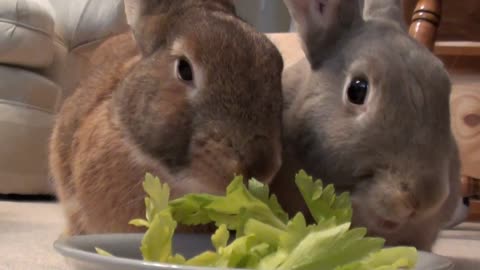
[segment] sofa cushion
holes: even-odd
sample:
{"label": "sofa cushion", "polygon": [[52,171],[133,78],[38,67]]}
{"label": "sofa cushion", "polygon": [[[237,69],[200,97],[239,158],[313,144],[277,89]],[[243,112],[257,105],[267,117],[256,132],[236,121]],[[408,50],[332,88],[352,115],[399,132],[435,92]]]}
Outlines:
{"label": "sofa cushion", "polygon": [[90,66],[90,58],[97,47],[108,38],[129,30],[125,15],[124,0],[48,0],[53,8],[55,16],[55,55],[53,64],[48,68],[43,70],[43,74],[51,79],[63,88],[63,98],[68,97],[74,90],[87,73]]}
{"label": "sofa cushion", "polygon": [[56,14],[55,19],[56,28],[55,29],[56,37],[71,51],[79,47],[87,46],[91,43],[96,43],[114,35],[121,33],[129,29],[126,18],[124,4],[124,0],[77,0],[73,1],[59,0],[49,0]]}
{"label": "sofa cushion", "polygon": [[0,186],[0,194],[54,194],[53,188],[49,181],[48,176],[47,148],[49,136],[54,118],[52,114],[26,107],[19,104],[4,102],[0,99],[0,154],[0,179],[3,179]]}
{"label": "sofa cushion", "polygon": [[38,110],[50,113],[55,113],[58,109],[61,97],[62,91],[58,86],[44,77],[36,73],[24,69],[13,67],[0,65],[0,87],[0,99],[4,102],[15,103]]}
{"label": "sofa cushion", "polygon": [[0,194],[55,194],[48,180],[47,153],[48,142],[54,118],[54,113],[57,109],[61,93],[61,89],[55,84],[51,82],[44,77],[32,72],[19,68],[0,66],[0,115],[0,154],[0,179],[2,179],[0,186]]}
{"label": "sofa cushion", "polygon": [[35,68],[41,68],[49,66],[52,62],[54,54],[53,38],[54,28],[54,16],[52,8],[47,0],[0,0],[0,63]]}

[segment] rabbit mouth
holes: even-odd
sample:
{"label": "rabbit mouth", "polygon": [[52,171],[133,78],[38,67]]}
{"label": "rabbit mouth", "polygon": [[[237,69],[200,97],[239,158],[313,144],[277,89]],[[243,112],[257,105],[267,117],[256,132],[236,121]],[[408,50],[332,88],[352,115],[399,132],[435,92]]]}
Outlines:
{"label": "rabbit mouth", "polygon": [[397,232],[401,230],[404,225],[409,221],[408,218],[403,219],[396,219],[379,214],[378,212],[370,208],[362,209],[354,208],[354,216],[353,218],[354,226],[362,226],[367,227],[369,233],[376,235],[389,235]]}
{"label": "rabbit mouth", "polygon": [[377,231],[378,230],[379,230],[383,232],[389,232],[387,233],[393,232],[397,230],[401,227],[401,223],[399,222],[384,218],[380,217],[379,215],[373,214],[372,215],[372,220]]}
{"label": "rabbit mouth", "polygon": [[401,231],[408,224],[415,223],[415,221],[417,216],[416,212],[412,212],[403,216],[387,216],[379,214],[378,212],[371,209],[369,209],[363,217],[364,220],[368,228],[374,232],[378,232],[380,234],[385,234],[387,235]]}

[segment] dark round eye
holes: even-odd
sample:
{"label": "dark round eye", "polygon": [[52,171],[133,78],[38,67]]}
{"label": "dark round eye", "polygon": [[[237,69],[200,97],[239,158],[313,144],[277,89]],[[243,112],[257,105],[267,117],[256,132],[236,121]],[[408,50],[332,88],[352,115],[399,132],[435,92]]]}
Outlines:
{"label": "dark round eye", "polygon": [[192,68],[190,64],[187,60],[183,59],[179,59],[177,65],[177,75],[179,79],[187,82],[191,82],[193,79],[193,72]]}
{"label": "dark round eye", "polygon": [[358,78],[354,78],[351,82],[347,90],[347,92],[348,98],[350,102],[357,105],[361,105],[364,104],[368,91],[368,85],[369,85],[367,80]]}

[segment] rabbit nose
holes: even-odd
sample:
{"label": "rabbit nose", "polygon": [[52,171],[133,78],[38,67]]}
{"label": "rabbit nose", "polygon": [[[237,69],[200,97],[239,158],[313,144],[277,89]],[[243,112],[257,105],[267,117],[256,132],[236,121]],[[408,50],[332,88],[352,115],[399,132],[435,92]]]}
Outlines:
{"label": "rabbit nose", "polygon": [[281,155],[281,145],[279,140],[274,140],[266,136],[257,135],[252,138],[248,145],[245,158],[247,175],[265,183],[270,183],[280,168],[282,162]]}
{"label": "rabbit nose", "polygon": [[400,192],[392,197],[390,200],[385,201],[385,206],[384,210],[380,211],[372,211],[372,219],[381,230],[388,232],[394,231],[398,229],[405,223],[415,218],[416,217],[420,207],[419,201],[413,195],[406,192]]}
{"label": "rabbit nose", "polygon": [[402,192],[398,198],[399,202],[403,207],[404,215],[407,218],[411,218],[415,216],[420,207],[420,202],[419,200],[412,192],[405,188],[403,188],[404,191]]}
{"label": "rabbit nose", "polygon": [[396,197],[393,198],[394,202],[393,202],[395,206],[394,207],[396,214],[396,215],[399,220],[406,219],[410,219],[414,217],[420,205],[418,200],[411,194],[410,194],[406,192],[400,194],[395,198]]}

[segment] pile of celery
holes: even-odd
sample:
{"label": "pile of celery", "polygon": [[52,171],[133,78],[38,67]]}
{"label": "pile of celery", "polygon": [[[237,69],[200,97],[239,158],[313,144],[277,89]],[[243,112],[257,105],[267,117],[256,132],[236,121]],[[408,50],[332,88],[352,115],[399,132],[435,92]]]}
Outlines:
{"label": "pile of celery", "polygon": [[[281,269],[290,270],[380,270],[413,269],[417,261],[417,249],[409,247],[384,248],[384,238],[366,237],[367,230],[363,228],[350,228],[352,209],[349,194],[336,195],[333,185],[324,186],[320,180],[315,181],[302,170],[295,176],[295,182],[311,214],[315,220],[315,224],[307,224],[303,213],[298,213],[292,218],[283,210],[275,195],[271,195],[267,186],[252,178],[246,186],[241,176],[236,176],[228,187],[224,196],[217,196],[205,194],[189,194],[170,201],[170,190],[168,184],[162,184],[159,179],[147,173],[143,186],[147,195],[145,199],[146,211],[146,219],[134,219],[129,224],[147,227],[141,246],[141,251],[145,261],[184,265],[223,268],[237,268],[267,270]],[[214,248],[191,258],[186,258],[172,250],[172,242],[177,224],[195,225],[215,223],[217,228],[211,239]],[[98,249],[99,253],[107,254],[106,252]]]}

